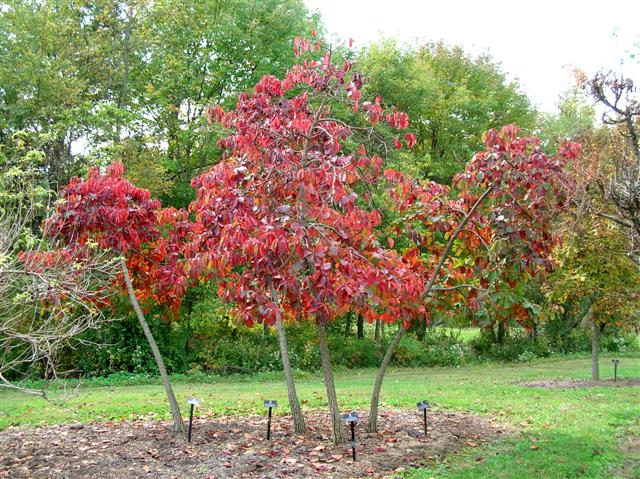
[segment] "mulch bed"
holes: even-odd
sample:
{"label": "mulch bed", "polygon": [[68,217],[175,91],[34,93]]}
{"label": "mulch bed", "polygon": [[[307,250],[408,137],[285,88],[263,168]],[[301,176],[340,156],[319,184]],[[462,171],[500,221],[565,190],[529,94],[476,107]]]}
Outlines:
{"label": "mulch bed", "polygon": [[193,442],[189,445],[183,436],[172,435],[169,422],[149,420],[47,426],[27,429],[12,427],[0,432],[0,477],[21,478],[141,478],[331,478],[389,477],[405,469],[432,463],[464,447],[476,447],[485,442],[496,440],[510,432],[493,420],[458,413],[430,412],[428,438],[424,436],[421,416],[417,412],[387,411],[379,421],[379,433],[366,433],[364,419],[356,428],[357,462],[352,462],[350,444],[335,446],[329,435],[331,430],[328,415],[317,412],[307,412],[305,416],[309,433],[305,436],[293,435],[289,416],[276,416],[273,421],[271,442],[266,440],[266,418],[262,416],[198,418],[194,424]]}
{"label": "mulch bed", "polygon": [[612,379],[599,381],[585,380],[561,379],[541,381],[531,381],[519,383],[521,386],[530,387],[537,387],[551,389],[589,388],[590,387],[640,387],[640,379],[634,378],[628,379],[618,378],[615,383]]}

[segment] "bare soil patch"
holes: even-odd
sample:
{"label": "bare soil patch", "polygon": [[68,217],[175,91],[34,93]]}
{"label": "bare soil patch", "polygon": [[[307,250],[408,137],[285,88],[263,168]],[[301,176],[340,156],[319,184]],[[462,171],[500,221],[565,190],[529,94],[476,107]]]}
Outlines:
{"label": "bare soil patch", "polygon": [[551,389],[589,388],[590,387],[640,387],[640,379],[636,378],[630,378],[626,379],[622,378],[618,378],[615,382],[611,379],[598,381],[584,380],[560,379],[540,381],[542,380],[531,381],[519,383],[521,386],[530,387],[537,387]]}
{"label": "bare soil patch", "polygon": [[364,420],[356,427],[357,462],[352,462],[350,444],[335,446],[329,435],[331,430],[328,415],[317,412],[306,412],[308,435],[302,436],[293,435],[289,416],[274,416],[271,441],[266,440],[266,418],[262,416],[199,418],[194,423],[193,443],[188,444],[185,437],[172,434],[168,422],[150,420],[50,426],[26,429],[12,427],[0,432],[0,477],[23,478],[115,478],[124,479],[145,477],[156,478],[331,478],[387,477],[406,468],[429,464],[464,447],[476,447],[485,442],[496,440],[510,432],[506,428],[492,420],[458,413],[436,412],[430,414],[428,438],[424,436],[421,416],[417,412],[389,411],[383,414],[379,422],[380,433],[366,433]]}
{"label": "bare soil patch", "polygon": [[615,477],[626,479],[635,479],[640,478],[640,436],[635,435],[631,435],[623,438],[620,445],[620,449],[623,454],[624,460],[623,464],[614,471]]}

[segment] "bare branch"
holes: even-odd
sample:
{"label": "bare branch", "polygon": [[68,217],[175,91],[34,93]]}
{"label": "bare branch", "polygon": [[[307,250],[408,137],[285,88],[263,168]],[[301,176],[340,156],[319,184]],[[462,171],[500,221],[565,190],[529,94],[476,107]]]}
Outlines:
{"label": "bare branch", "polygon": [[[58,366],[59,353],[67,348],[73,348],[82,342],[81,335],[87,331],[98,329],[108,320],[102,312],[110,290],[109,285],[117,266],[106,252],[91,254],[83,258],[66,261],[60,259],[49,264],[36,260],[40,254],[51,253],[47,248],[50,243],[40,238],[28,257],[18,258],[24,227],[29,224],[30,217],[28,212],[20,218],[0,217],[0,387],[16,389],[29,394],[36,394],[51,401],[67,397],[70,393],[62,380],[69,372],[60,372]],[[40,388],[25,386],[25,380],[44,378]],[[48,394],[46,389],[56,383],[55,394]]]}

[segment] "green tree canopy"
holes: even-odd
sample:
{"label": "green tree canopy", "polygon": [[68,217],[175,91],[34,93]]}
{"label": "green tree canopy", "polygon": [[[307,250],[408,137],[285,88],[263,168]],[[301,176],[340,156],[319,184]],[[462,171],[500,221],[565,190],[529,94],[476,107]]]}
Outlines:
{"label": "green tree canopy", "polygon": [[571,88],[562,94],[558,103],[558,108],[557,112],[551,113],[540,113],[538,120],[538,136],[542,139],[542,144],[545,149],[552,150],[556,149],[562,141],[569,140],[579,140],[583,138],[591,131],[595,128],[595,120],[596,116],[594,108],[576,88]]}
{"label": "green tree canopy", "polygon": [[0,142],[6,144],[15,132],[23,130],[47,134],[48,141],[42,145],[49,184],[54,190],[67,182],[70,176],[82,173],[88,163],[109,163],[115,160],[123,160],[141,186],[149,188],[169,204],[185,206],[191,198],[190,182],[197,170],[217,161],[216,132],[205,126],[201,116],[204,108],[213,103],[228,103],[265,74],[282,74],[293,61],[293,38],[319,28],[319,19],[309,14],[302,0],[207,0],[192,2],[184,0],[132,1],[107,0],[68,2],[43,2],[35,0],[7,0],[0,11]]}
{"label": "green tree canopy", "polygon": [[417,143],[413,159],[416,174],[447,183],[482,146],[482,136],[485,131],[512,123],[518,124],[525,132],[535,125],[535,114],[526,96],[520,92],[518,84],[507,80],[499,65],[488,55],[472,56],[464,52],[461,47],[447,45],[443,43],[429,43],[416,48],[402,47],[393,41],[389,40],[371,46],[361,54],[362,68],[369,77],[368,91],[381,95],[388,102],[409,113],[412,127],[417,136]]}
{"label": "green tree canopy", "polygon": [[602,324],[614,324],[618,326],[628,327],[638,323],[636,311],[639,303],[640,273],[634,261],[626,254],[627,246],[627,239],[617,226],[603,218],[593,216],[583,219],[581,224],[565,237],[565,242],[555,252],[560,264],[549,280],[548,296],[559,305],[573,305],[579,309],[586,301],[591,307],[591,313],[595,321]]}

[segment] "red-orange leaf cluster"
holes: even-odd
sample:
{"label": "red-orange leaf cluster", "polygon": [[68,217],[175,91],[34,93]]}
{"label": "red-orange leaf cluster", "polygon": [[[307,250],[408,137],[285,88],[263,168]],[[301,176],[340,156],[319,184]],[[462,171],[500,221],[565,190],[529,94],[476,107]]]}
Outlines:
{"label": "red-orange leaf cluster", "polygon": [[[482,201],[457,238],[457,254],[448,260],[440,272],[438,300],[440,308],[452,310],[451,304],[462,299],[473,309],[479,307],[478,291],[484,288],[487,292],[513,289],[521,278],[550,271],[553,267],[551,253],[559,238],[553,234],[553,221],[565,205],[566,195],[570,185],[565,170],[567,161],[574,159],[579,151],[579,144],[564,144],[557,156],[547,156],[539,149],[539,141],[532,137],[519,137],[516,125],[508,125],[500,131],[490,130],[485,137],[486,150],[475,155],[464,171],[454,178],[452,190],[432,182],[417,184],[396,171],[385,170],[385,178],[394,185],[389,192],[396,207],[405,214],[403,221],[407,236],[416,243],[416,248],[429,257],[427,271],[431,272],[440,259],[447,238],[477,202]],[[519,303],[507,308],[496,306],[503,316],[526,322],[529,314]],[[462,285],[474,285],[478,288],[455,288]]]}
{"label": "red-orange leaf cluster", "polygon": [[124,166],[118,162],[108,167],[104,175],[97,167],[90,170],[86,179],[73,178],[60,194],[54,213],[45,223],[45,230],[48,235],[62,240],[63,244],[58,254],[77,256],[88,253],[87,246],[92,243],[102,250],[109,249],[125,257],[139,297],[165,306],[176,313],[181,303],[187,284],[184,256],[188,249],[188,240],[192,230],[192,226],[185,211],[161,208],[160,202],[150,198],[149,191],[133,186],[124,176]]}

